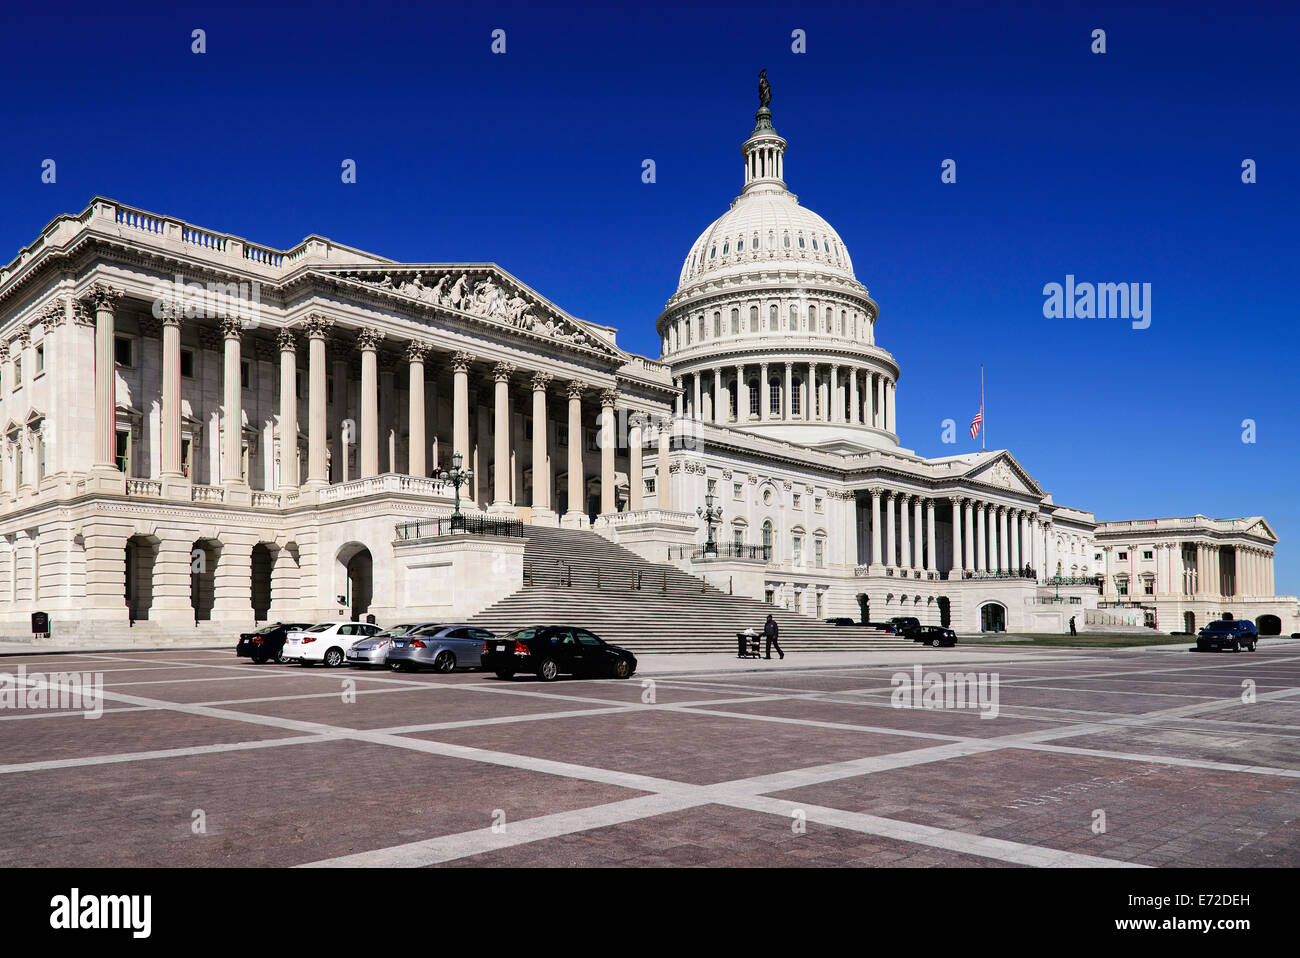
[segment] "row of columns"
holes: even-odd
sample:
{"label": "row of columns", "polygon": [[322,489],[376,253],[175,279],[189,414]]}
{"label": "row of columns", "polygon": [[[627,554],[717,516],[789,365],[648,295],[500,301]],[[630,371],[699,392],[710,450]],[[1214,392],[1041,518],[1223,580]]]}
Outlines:
{"label": "row of columns", "polygon": [[[935,500],[908,493],[901,493],[873,487],[870,491],[872,502],[872,566],[937,572]],[[882,499],[884,504],[884,540],[882,552]],[[924,539],[922,535],[923,511],[925,524]]]}
{"label": "row of columns", "polygon": [[1009,573],[1031,567],[1040,575],[1045,557],[1040,555],[1039,538],[1047,539],[1048,524],[1034,512],[966,497],[952,497],[953,517],[952,561],[950,577],[959,570],[965,573]]}
{"label": "row of columns", "polygon": [[[1231,546],[1234,554],[1234,570],[1231,576],[1225,575],[1223,568],[1222,546],[1216,543],[1194,542],[1163,545],[1171,551],[1176,550],[1182,561],[1181,594],[1194,597],[1229,596],[1272,596],[1274,592],[1272,552],[1262,548],[1238,545]],[[1191,562],[1187,561],[1189,551]]]}
{"label": "row of columns", "polygon": [[[790,421],[840,423],[867,426],[895,433],[895,382],[884,374],[842,364],[780,362],[759,364],[759,421]],[[706,372],[711,376],[712,421],[719,424],[752,421],[750,388],[747,370],[752,364],[736,364],[732,375],[727,367],[717,366]],[[677,415],[686,415],[687,378],[689,383],[692,418],[703,419],[704,369],[678,377]],[[777,411],[771,411],[772,368],[784,371],[775,380],[779,395]],[[798,366],[803,374],[799,387],[800,409],[795,414],[793,399],[795,395],[794,374]],[[730,411],[731,389],[735,389],[737,416],[734,420]],[[841,371],[847,376],[845,389],[840,387]]]}

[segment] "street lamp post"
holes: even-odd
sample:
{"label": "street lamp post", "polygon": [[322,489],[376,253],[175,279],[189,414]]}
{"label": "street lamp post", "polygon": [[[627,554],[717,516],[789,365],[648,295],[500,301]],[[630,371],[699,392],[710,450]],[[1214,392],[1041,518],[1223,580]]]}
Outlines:
{"label": "street lamp post", "polygon": [[460,510],[460,486],[473,481],[473,469],[463,469],[463,455],[457,451],[452,457],[452,468],[448,470],[443,470],[438,473],[438,478],[453,485],[455,497],[455,506],[451,521],[451,532],[463,531],[465,526],[464,518]]}
{"label": "street lamp post", "polygon": [[715,497],[713,493],[707,493],[705,497],[705,507],[697,508],[697,516],[703,518],[707,526],[707,539],[704,549],[704,555],[712,553],[716,557],[718,550],[714,530],[714,525],[720,522],[723,514],[722,507],[714,507]]}

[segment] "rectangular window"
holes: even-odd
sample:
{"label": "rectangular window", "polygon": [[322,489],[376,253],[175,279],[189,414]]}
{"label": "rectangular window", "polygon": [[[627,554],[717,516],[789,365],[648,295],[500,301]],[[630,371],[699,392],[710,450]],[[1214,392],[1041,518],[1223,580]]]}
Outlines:
{"label": "rectangular window", "polygon": [[131,434],[129,430],[121,429],[116,431],[115,462],[118,469],[126,476],[131,476],[130,447]]}
{"label": "rectangular window", "polygon": [[240,478],[244,481],[248,480],[250,468],[250,452],[248,444],[246,440],[241,447],[241,471]]}
{"label": "rectangular window", "polygon": [[644,478],[643,485],[644,483],[644,492],[647,494],[654,494],[656,491],[656,481],[654,477]]}
{"label": "rectangular window", "polygon": [[743,530],[740,528],[733,528],[733,545],[736,551],[740,551],[743,547]]}
{"label": "rectangular window", "polygon": [[1149,560],[1153,559],[1153,552],[1148,550],[1143,552],[1143,560]]}
{"label": "rectangular window", "polygon": [[16,390],[22,386],[22,362],[21,358],[15,358],[14,363],[14,389]]}
{"label": "rectangular window", "polygon": [[816,593],[815,606],[815,618],[822,619],[824,610],[823,604],[824,594],[819,591]]}
{"label": "rectangular window", "polygon": [[45,365],[44,344],[35,346],[34,357],[35,365],[34,376],[40,376],[44,371]]}
{"label": "rectangular window", "polygon": [[1127,551],[1122,551],[1118,553],[1117,557],[1119,561],[1126,561],[1128,557]]}
{"label": "rectangular window", "polygon": [[1126,580],[1123,580],[1117,583],[1117,593],[1122,596],[1128,595],[1128,584]]}
{"label": "rectangular window", "polygon": [[791,400],[791,415],[798,418],[802,413],[801,409],[802,405],[802,399],[801,395],[802,389],[802,384],[800,380],[793,380]]}
{"label": "rectangular window", "polygon": [[1154,581],[1149,579],[1144,581],[1144,594],[1149,595],[1154,595]]}
{"label": "rectangular window", "polygon": [[192,440],[189,438],[182,438],[181,443],[181,469],[184,475],[188,478],[192,478],[191,468],[192,454]]}
{"label": "rectangular window", "polygon": [[759,388],[756,381],[751,384],[751,388],[747,391],[749,392],[750,406],[749,413],[751,417],[758,417],[760,414],[760,407],[761,397]]}
{"label": "rectangular window", "polygon": [[132,340],[126,337],[115,337],[114,346],[114,357],[116,365],[123,366],[128,368],[133,366],[133,355]]}
{"label": "rectangular window", "polygon": [[180,362],[181,376],[184,378],[194,378],[194,351],[183,349],[180,354]]}
{"label": "rectangular window", "polygon": [[41,433],[37,432],[34,438],[36,446],[37,476],[37,486],[44,479],[46,470],[46,446],[43,440]]}
{"label": "rectangular window", "polygon": [[801,508],[801,494],[795,492],[792,497],[792,506],[796,509]]}
{"label": "rectangular window", "polygon": [[716,479],[707,479],[707,494],[716,495],[717,481]]}
{"label": "rectangular window", "polygon": [[250,364],[248,360],[242,360],[240,370],[241,388],[246,390],[250,388],[251,377]]}
{"label": "rectangular window", "polygon": [[733,485],[733,499],[739,500],[743,498],[743,484],[736,481]]}
{"label": "rectangular window", "polygon": [[793,562],[796,566],[802,561],[802,536],[794,536],[792,540],[792,556]]}
{"label": "rectangular window", "polygon": [[824,564],[824,541],[821,539],[816,539],[814,547],[815,564],[817,568],[822,568]]}
{"label": "rectangular window", "polygon": [[814,505],[816,513],[822,513],[824,504],[822,498],[816,497],[814,501]]}
{"label": "rectangular window", "polygon": [[769,384],[769,412],[774,415],[779,415],[781,410],[781,388],[778,382],[774,381]]}

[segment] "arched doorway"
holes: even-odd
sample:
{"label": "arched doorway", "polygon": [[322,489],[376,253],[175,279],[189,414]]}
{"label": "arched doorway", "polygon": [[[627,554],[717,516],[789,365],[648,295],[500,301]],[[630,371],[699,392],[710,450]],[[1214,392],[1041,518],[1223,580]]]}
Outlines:
{"label": "arched doorway", "polygon": [[981,632],[1006,632],[1006,608],[999,603],[989,602],[983,605],[980,610]]}
{"label": "arched doorway", "polygon": [[1259,635],[1281,635],[1281,621],[1279,617],[1271,614],[1265,614],[1260,616],[1255,620],[1257,629]]}
{"label": "arched doorway", "polygon": [[196,621],[211,620],[215,596],[215,573],[221,550],[220,545],[215,539],[197,540],[192,544],[190,568],[191,574],[191,603]]}
{"label": "arched doorway", "polygon": [[1184,631],[1188,633],[1193,633],[1196,631],[1195,624],[1195,616],[1193,612],[1189,611],[1184,613]]}
{"label": "arched doorway", "polygon": [[255,621],[264,621],[268,617],[272,596],[271,581],[274,556],[270,547],[265,543],[258,543],[253,547],[251,557],[251,595]]}
{"label": "arched doorway", "polygon": [[152,601],[152,579],[158,544],[158,540],[142,535],[135,535],[128,539],[125,546],[125,601],[131,622],[148,620]]}
{"label": "arched doorway", "polygon": [[939,596],[937,602],[940,614],[940,626],[946,628],[950,627],[951,623],[951,605],[949,597],[945,596]]}
{"label": "arched doorway", "polygon": [[864,625],[868,624],[870,620],[870,600],[868,594],[861,593],[856,596],[860,611],[860,622]]}
{"label": "arched doorway", "polygon": [[373,560],[369,549],[358,543],[349,543],[339,550],[337,557],[340,604],[349,610],[350,617],[354,620],[362,620],[369,609],[373,596]]}

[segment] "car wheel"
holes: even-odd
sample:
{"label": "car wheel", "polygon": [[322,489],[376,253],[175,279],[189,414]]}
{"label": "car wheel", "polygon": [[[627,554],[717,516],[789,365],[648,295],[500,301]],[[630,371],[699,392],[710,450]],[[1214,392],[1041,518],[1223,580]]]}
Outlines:
{"label": "car wheel", "polygon": [[506,680],[512,679],[515,673],[510,670],[496,670],[495,674],[499,679]]}
{"label": "car wheel", "polygon": [[266,656],[252,656],[251,658],[253,663],[259,665],[265,664],[268,660]]}
{"label": "car wheel", "polygon": [[543,681],[553,681],[558,677],[559,673],[558,666],[554,659],[548,657],[543,659],[538,665],[536,675]]}
{"label": "car wheel", "polygon": [[454,672],[456,664],[455,655],[448,651],[443,651],[435,658],[434,665],[434,671],[440,673],[449,673]]}
{"label": "car wheel", "polygon": [[626,679],[630,677],[632,673],[631,663],[627,659],[621,658],[616,661],[613,670],[613,674],[616,679]]}
{"label": "car wheel", "polygon": [[936,638],[931,641],[931,646],[936,648],[940,647],[941,643],[939,639]]}
{"label": "car wheel", "polygon": [[279,664],[289,664],[289,659],[281,652],[276,654],[275,661]]}
{"label": "car wheel", "polygon": [[324,658],[324,664],[328,667],[336,667],[342,664],[344,656],[342,650],[336,647],[333,647],[326,651]]}

